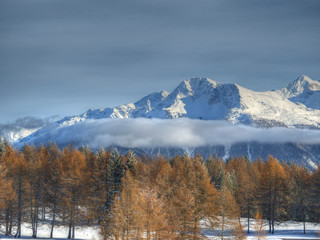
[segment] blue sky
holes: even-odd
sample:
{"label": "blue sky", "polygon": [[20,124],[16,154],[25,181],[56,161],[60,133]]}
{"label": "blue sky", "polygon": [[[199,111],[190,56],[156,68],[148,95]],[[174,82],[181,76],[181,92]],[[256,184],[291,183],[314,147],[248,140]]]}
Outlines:
{"label": "blue sky", "polygon": [[46,119],[54,115],[71,115],[81,113],[90,108],[110,107],[134,101],[152,92],[163,90],[172,91],[182,80],[195,76],[203,76],[222,82],[235,82],[245,87],[255,90],[266,90],[283,87],[295,79],[301,74],[305,74],[313,79],[320,80],[320,1],[272,0],[265,1],[193,0],[123,0],[119,1],[99,0],[0,0],[0,123],[12,122],[19,118],[30,116],[40,117]]}

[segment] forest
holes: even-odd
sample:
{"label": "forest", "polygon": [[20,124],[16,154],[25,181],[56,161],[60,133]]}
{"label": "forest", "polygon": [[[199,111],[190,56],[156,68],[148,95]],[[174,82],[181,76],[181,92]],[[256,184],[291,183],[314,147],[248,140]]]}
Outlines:
{"label": "forest", "polygon": [[[76,228],[83,226],[99,226],[102,239],[204,239],[203,226],[213,232],[222,239],[231,235],[242,240],[249,231],[250,219],[256,219],[254,228],[258,235],[263,235],[262,218],[269,222],[265,230],[272,234],[277,230],[277,223],[290,220],[305,222],[320,222],[320,168],[311,171],[294,163],[282,162],[270,155],[265,162],[260,159],[251,162],[247,157],[235,157],[224,161],[214,156],[204,159],[199,155],[192,157],[186,155],[167,158],[162,156],[150,157],[144,156],[138,157],[131,151],[124,155],[119,154],[118,149],[93,151],[86,147],[77,148],[70,146],[60,149],[54,144],[36,147],[26,145],[20,150],[14,148],[4,140],[0,140],[0,223],[5,235],[9,236],[22,237],[21,224],[27,221],[32,227],[32,237],[36,238],[38,223],[47,222],[50,226],[50,238],[54,237],[54,228],[59,225],[68,226],[68,239],[74,239]],[[248,228],[246,229],[241,225],[240,218],[247,218]]]}

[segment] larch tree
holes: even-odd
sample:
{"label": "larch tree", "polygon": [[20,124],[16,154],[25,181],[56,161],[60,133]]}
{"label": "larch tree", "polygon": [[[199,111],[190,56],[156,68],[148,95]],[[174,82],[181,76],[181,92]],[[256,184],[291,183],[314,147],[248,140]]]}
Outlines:
{"label": "larch tree", "polygon": [[313,172],[310,181],[310,186],[311,184],[309,191],[310,191],[309,195],[311,211],[310,210],[311,219],[316,222],[320,222],[320,164],[317,169]]}
{"label": "larch tree", "polygon": [[64,201],[67,207],[68,213],[69,222],[69,226],[68,239],[75,239],[75,228],[77,223],[82,219],[81,213],[81,206],[83,205],[83,201],[87,191],[87,185],[85,181],[87,172],[87,168],[85,159],[81,152],[70,147],[64,149],[63,162],[62,182],[64,191]]}
{"label": "larch tree", "polygon": [[238,206],[234,198],[227,187],[223,186],[220,191],[217,198],[216,202],[217,210],[218,220],[216,223],[216,229],[218,229],[217,234],[222,238],[220,239],[225,239],[226,236],[234,234],[238,229],[239,227],[238,219],[240,215],[240,211]]}
{"label": "larch tree", "polygon": [[[15,237],[20,238],[21,236],[21,229],[22,219],[24,216],[25,211],[26,213],[27,195],[26,191],[27,179],[27,171],[28,167],[27,163],[24,158],[23,154],[19,152],[15,153],[16,156],[12,159],[12,169],[13,185],[17,199],[17,209],[16,207],[17,215],[17,230],[15,236]],[[13,148],[12,151],[14,152]]]}
{"label": "larch tree", "polygon": [[39,211],[41,204],[43,200],[44,180],[44,173],[43,164],[47,159],[45,148],[41,146],[38,148],[38,152],[33,146],[24,146],[23,152],[24,158],[28,166],[27,173],[28,171],[28,178],[27,176],[29,186],[28,190],[30,210],[29,212],[31,223],[32,233],[32,237],[36,238],[37,234]]}
{"label": "larch tree", "polygon": [[237,181],[237,185],[235,189],[235,193],[234,195],[240,208],[242,216],[247,218],[247,232],[249,235],[250,229],[250,218],[254,217],[254,211],[256,207],[256,193],[258,181],[258,176],[256,171],[252,164],[247,159],[243,158],[235,159],[233,168],[235,172]]}
{"label": "larch tree", "polygon": [[310,193],[309,189],[311,177],[311,174],[305,169],[294,164],[290,167],[288,167],[287,171],[290,175],[290,182],[289,187],[290,201],[287,207],[290,215],[290,218],[299,221],[303,221],[303,227],[304,235],[306,232],[306,226],[305,222],[309,219],[310,203]]}
{"label": "larch tree", "polygon": [[174,235],[172,226],[170,226],[169,221],[169,214],[166,208],[165,202],[162,198],[158,196],[157,191],[154,190],[155,186],[152,187],[147,184],[143,184],[145,185],[141,190],[141,197],[142,201],[140,201],[141,205],[140,209],[144,210],[143,211],[143,215],[145,220],[145,224],[144,222],[147,238],[147,240],[154,239],[171,239]]}
{"label": "larch tree", "polygon": [[282,165],[276,159],[269,155],[268,159],[264,165],[260,176],[259,183],[259,187],[260,209],[262,210],[263,216],[267,218],[269,222],[269,233],[274,234],[275,221],[280,221],[286,214],[284,207],[288,200],[287,176]]}
{"label": "larch tree", "polygon": [[59,210],[59,206],[63,206],[62,199],[62,194],[63,190],[62,177],[63,166],[62,159],[62,152],[58,149],[57,145],[50,144],[44,149],[46,150],[42,149],[43,166],[45,174],[44,181],[44,193],[46,202],[49,206],[51,218],[52,219],[51,223],[50,238],[54,238],[53,237],[54,228],[57,222],[56,220]]}
{"label": "larch tree", "polygon": [[261,214],[257,211],[254,218],[255,222],[254,225],[255,235],[257,236],[257,240],[262,240],[266,238],[266,233],[264,229],[264,220],[262,218]]}
{"label": "larch tree", "polygon": [[12,231],[14,220],[15,217],[16,219],[17,207],[17,200],[16,189],[14,185],[14,179],[16,176],[14,170],[14,163],[16,160],[17,154],[13,148],[7,144],[5,144],[3,149],[2,150],[1,155],[2,175],[3,178],[6,183],[10,184],[9,188],[12,188],[10,189],[1,189],[4,190],[10,190],[4,194],[3,193],[2,203],[4,204],[5,214],[4,219],[5,217],[5,235],[7,236],[12,235]]}
{"label": "larch tree", "polygon": [[[6,169],[6,167],[2,157],[0,157],[0,224],[5,223],[5,235],[7,236],[11,234],[12,222],[12,216],[10,216],[10,212],[13,200],[15,199],[15,195],[14,190],[12,185],[12,181],[8,174],[8,169]],[[4,216],[4,219],[1,218]]]}
{"label": "larch tree", "polygon": [[131,239],[135,238],[139,239],[142,235],[144,231],[144,226],[145,218],[143,212],[141,201],[142,201],[140,190],[137,181],[133,177],[129,170],[122,180],[122,184],[121,191],[118,191],[114,197],[113,204],[110,209],[104,220],[103,225],[101,225],[101,231],[105,239],[111,237],[115,239]]}
{"label": "larch tree", "polygon": [[204,236],[201,230],[200,221],[204,219],[214,217],[215,215],[215,208],[214,204],[217,195],[215,187],[209,182],[211,180],[204,162],[200,156],[193,158],[189,158],[188,156],[184,155],[181,160],[177,158],[174,163],[173,170],[176,174],[175,185],[179,186],[174,193],[172,198],[176,211],[175,215],[178,216],[178,223],[180,227],[180,234],[183,239],[200,239]]}

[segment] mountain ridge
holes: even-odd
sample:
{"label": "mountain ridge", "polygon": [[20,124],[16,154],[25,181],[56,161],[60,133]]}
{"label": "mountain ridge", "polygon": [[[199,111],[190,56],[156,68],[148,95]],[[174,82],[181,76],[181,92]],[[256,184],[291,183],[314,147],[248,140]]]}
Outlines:
{"label": "mountain ridge", "polygon": [[[89,121],[91,129],[93,119],[126,118],[146,118],[165,119],[184,118],[208,120],[224,120],[236,125],[246,125],[261,128],[283,127],[288,128],[320,129],[320,101],[315,101],[319,96],[320,82],[309,78],[305,75],[302,75],[282,89],[260,92],[251,90],[234,83],[222,83],[206,78],[192,78],[182,81],[171,93],[164,91],[152,93],[142,98],[134,103],[130,103],[111,108],[91,109],[79,115],[66,117],[34,132],[16,142],[16,146],[37,143],[43,139],[50,139],[54,136],[61,138],[57,133],[64,135],[69,131],[62,131],[83,122]],[[266,159],[269,154],[286,161],[292,161],[310,168],[315,168],[320,162],[320,144],[311,145],[296,143],[273,143],[243,142],[238,144],[188,148],[155,148],[135,149],[136,153],[155,154],[163,154],[169,156],[186,152],[191,154],[200,153],[205,157],[215,155],[225,160],[229,157],[242,155],[247,156],[251,159],[261,158]],[[311,103],[316,106],[313,109]],[[125,148],[120,148],[125,152]]]}
{"label": "mountain ridge", "polygon": [[200,78],[194,77],[183,81],[170,93],[166,91],[152,93],[142,98],[134,103],[130,103],[111,108],[106,108],[91,110],[79,115],[65,117],[57,122],[59,126],[68,126],[89,119],[112,118],[135,118],[139,117],[154,118],[173,118],[186,117],[194,119],[215,120],[226,120],[236,124],[239,123],[261,127],[272,127],[277,126],[307,128],[320,128],[320,82],[309,78],[305,74],[301,76],[284,88],[273,91],[256,92],[245,88],[237,84],[222,83],[206,78]]}

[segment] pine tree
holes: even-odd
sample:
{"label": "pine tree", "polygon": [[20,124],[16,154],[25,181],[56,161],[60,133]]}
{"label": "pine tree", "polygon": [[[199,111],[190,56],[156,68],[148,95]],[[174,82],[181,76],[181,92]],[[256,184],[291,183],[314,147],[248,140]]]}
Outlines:
{"label": "pine tree", "polygon": [[135,166],[137,162],[136,158],[134,153],[130,150],[127,154],[125,163],[126,169],[130,170],[131,172],[133,171]]}
{"label": "pine tree", "polygon": [[122,178],[125,172],[125,167],[123,163],[121,155],[118,152],[116,148],[115,148],[112,153],[110,157],[110,161],[108,162],[108,166],[106,169],[107,173],[106,174],[106,179],[107,193],[105,206],[107,212],[110,210],[113,203],[114,198],[119,191],[120,191],[121,183]]}

